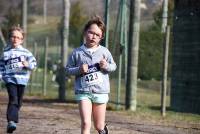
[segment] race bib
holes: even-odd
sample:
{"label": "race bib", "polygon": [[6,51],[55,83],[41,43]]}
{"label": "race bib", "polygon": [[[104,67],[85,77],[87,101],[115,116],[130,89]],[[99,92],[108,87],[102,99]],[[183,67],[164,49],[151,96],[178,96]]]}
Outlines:
{"label": "race bib", "polygon": [[16,72],[22,69],[22,65],[23,66],[21,62],[19,63],[15,63],[7,65],[5,65],[5,68],[7,73]]}
{"label": "race bib", "polygon": [[93,73],[92,73],[85,75],[81,78],[81,83],[82,87],[86,87],[97,84],[98,83],[102,83],[103,82],[102,75],[100,72],[95,72]]}
{"label": "race bib", "polygon": [[95,64],[93,65],[92,65],[88,67],[88,71],[87,74],[81,77],[81,83],[82,87],[86,87],[100,83],[104,82],[103,81],[102,76],[102,72],[101,74],[99,64]]}
{"label": "race bib", "polygon": [[6,62],[5,69],[7,73],[17,72],[22,69],[23,66],[22,61],[24,61],[20,59],[22,58],[20,57],[12,59],[11,59],[7,61]]}

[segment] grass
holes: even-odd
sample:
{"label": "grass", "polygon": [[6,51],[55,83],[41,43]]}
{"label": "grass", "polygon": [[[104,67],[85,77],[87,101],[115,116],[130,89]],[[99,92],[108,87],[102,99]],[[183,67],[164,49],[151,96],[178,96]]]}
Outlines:
{"label": "grass", "polygon": [[44,24],[42,19],[44,19],[40,16],[32,16],[29,18],[33,18],[31,19],[35,20],[35,22],[28,25],[28,32],[30,35],[41,34],[47,33],[51,31],[53,32],[54,30],[54,32],[57,31],[58,25],[60,23],[61,19],[60,17],[54,16],[48,16],[47,20],[47,24]]}

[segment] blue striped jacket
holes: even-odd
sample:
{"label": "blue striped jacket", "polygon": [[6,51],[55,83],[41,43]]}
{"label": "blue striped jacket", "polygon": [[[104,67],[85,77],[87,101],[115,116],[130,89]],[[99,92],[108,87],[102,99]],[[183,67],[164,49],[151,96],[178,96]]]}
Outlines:
{"label": "blue striped jacket", "polygon": [[[0,59],[0,76],[3,80],[6,83],[10,83],[23,85],[27,85],[28,82],[30,77],[31,70],[35,69],[36,67],[36,60],[35,58],[30,51],[22,47],[22,45],[17,46],[19,47],[13,48],[10,46],[12,45],[9,45],[4,48],[2,55]],[[28,67],[24,67],[21,62],[26,60],[29,64],[29,66]]]}

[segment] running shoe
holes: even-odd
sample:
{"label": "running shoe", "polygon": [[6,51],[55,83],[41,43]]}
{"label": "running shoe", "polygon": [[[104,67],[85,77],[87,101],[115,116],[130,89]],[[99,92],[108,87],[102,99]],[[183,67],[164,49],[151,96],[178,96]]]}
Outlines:
{"label": "running shoe", "polygon": [[12,132],[16,130],[16,123],[13,121],[9,121],[8,124],[7,129],[7,133],[14,133]]}

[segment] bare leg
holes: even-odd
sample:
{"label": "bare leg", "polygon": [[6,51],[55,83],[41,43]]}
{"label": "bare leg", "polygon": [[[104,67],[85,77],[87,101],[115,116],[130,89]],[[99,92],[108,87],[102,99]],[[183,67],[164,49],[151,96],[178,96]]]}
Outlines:
{"label": "bare leg", "polygon": [[91,122],[92,105],[92,104],[90,100],[81,100],[79,103],[79,110],[81,118],[81,134],[90,134]]}
{"label": "bare leg", "polygon": [[92,111],[93,109],[93,116],[94,124],[95,128],[98,132],[104,129],[105,124],[105,120],[106,108],[106,104],[105,103],[103,104],[93,104]]}

